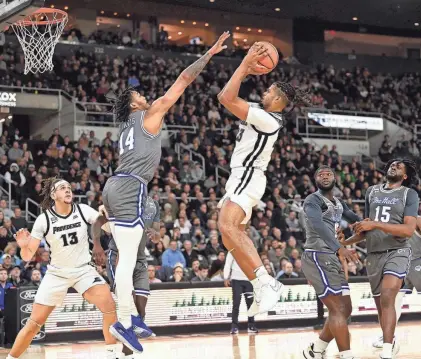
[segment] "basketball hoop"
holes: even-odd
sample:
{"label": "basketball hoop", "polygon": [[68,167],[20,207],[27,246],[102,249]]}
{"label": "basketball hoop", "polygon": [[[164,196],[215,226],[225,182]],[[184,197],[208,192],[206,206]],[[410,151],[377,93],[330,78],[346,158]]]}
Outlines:
{"label": "basketball hoop", "polygon": [[24,74],[31,72],[35,74],[53,70],[53,65],[52,60],[55,47],[68,21],[68,14],[62,10],[46,8],[42,8],[11,25],[23,49],[25,58],[25,65]]}

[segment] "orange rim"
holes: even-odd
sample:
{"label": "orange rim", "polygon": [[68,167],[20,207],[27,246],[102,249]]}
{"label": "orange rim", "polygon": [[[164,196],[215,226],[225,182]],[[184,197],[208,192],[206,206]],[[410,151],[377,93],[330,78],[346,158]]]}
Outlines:
{"label": "orange rim", "polygon": [[[67,19],[68,15],[65,11],[59,9],[45,8],[41,8],[36,11],[30,15],[29,15],[23,20],[18,21],[14,23],[14,25],[23,26],[41,25],[56,24],[61,23]],[[36,15],[38,14],[55,14],[56,18],[49,20],[36,20]]]}

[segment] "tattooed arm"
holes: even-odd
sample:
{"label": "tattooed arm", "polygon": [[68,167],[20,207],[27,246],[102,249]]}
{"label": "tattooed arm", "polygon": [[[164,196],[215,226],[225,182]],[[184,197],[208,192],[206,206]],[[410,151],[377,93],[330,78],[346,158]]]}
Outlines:
{"label": "tattooed arm", "polygon": [[182,72],[175,82],[166,93],[165,95],[155,101],[148,110],[144,119],[144,126],[147,131],[153,135],[159,133],[165,113],[174,105],[184,92],[187,87],[192,83],[205,67],[213,56],[223,50],[227,47],[224,43],[226,39],[230,36],[229,32],[224,32],[212,48],[208,52]]}

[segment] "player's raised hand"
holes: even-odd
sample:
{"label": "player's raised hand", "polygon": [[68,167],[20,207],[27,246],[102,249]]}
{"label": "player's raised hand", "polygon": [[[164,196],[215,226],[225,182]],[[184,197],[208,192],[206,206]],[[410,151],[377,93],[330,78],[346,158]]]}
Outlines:
{"label": "player's raised hand", "polygon": [[104,266],[106,263],[106,257],[105,252],[102,247],[102,246],[98,244],[94,244],[92,252],[92,256],[94,261],[96,265],[100,266]]}
{"label": "player's raised hand", "polygon": [[[242,62],[243,64],[247,65],[249,74],[257,74],[261,75],[261,73],[254,72],[252,68],[258,68],[259,66],[258,61],[267,55],[267,49],[262,43],[256,42],[251,47]],[[261,66],[263,70],[265,68]]]}
{"label": "player's raised hand", "polygon": [[147,228],[146,231],[147,236],[149,240],[150,240],[155,244],[159,243],[159,242],[161,239],[159,233],[160,232],[158,232],[152,228]]}
{"label": "player's raised hand", "polygon": [[213,56],[213,55],[217,54],[223,50],[227,48],[227,45],[224,45],[224,42],[231,36],[229,32],[230,31],[225,31],[219,38],[215,44],[213,46],[208,52]]}
{"label": "player's raised hand", "polygon": [[100,214],[108,219],[109,217],[104,205],[100,205],[98,209],[98,211]]}
{"label": "player's raised hand", "polygon": [[31,239],[31,235],[29,231],[25,228],[21,228],[23,229],[18,230],[16,234],[14,236],[16,240],[19,247],[23,249],[23,248],[27,248]]}

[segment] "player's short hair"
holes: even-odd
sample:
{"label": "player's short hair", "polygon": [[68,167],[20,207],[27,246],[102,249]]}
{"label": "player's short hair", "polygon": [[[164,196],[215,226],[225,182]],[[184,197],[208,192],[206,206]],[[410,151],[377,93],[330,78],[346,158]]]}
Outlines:
{"label": "player's short hair", "polygon": [[320,172],[323,170],[328,170],[334,174],[335,174],[333,169],[329,166],[325,165],[320,166],[315,172],[314,177],[315,179],[319,173]]}
{"label": "player's short hair", "polygon": [[285,82],[281,82],[277,81],[273,85],[277,87],[279,91],[281,91],[284,96],[287,100],[289,105],[291,102],[294,106],[300,104],[307,106],[311,106],[312,104],[311,97],[309,93],[291,85],[291,84]]}
{"label": "player's short hair", "polygon": [[403,186],[408,187],[416,186],[417,185],[419,180],[417,172],[417,166],[415,162],[409,159],[405,158],[397,158],[389,160],[384,169],[386,175],[392,163],[397,162],[403,163],[405,165],[407,178],[402,183]]}

